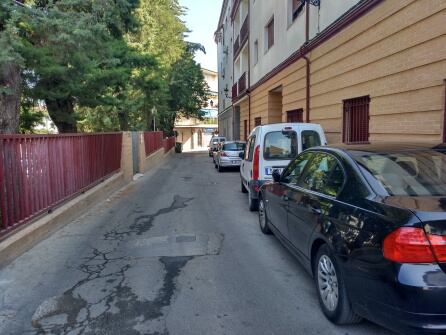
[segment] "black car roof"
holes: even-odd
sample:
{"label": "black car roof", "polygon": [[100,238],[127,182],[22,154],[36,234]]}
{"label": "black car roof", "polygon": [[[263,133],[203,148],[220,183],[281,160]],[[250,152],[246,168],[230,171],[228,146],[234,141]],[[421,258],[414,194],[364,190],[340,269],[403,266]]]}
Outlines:
{"label": "black car roof", "polygon": [[343,143],[330,145],[320,148],[340,150],[347,152],[350,156],[359,156],[368,155],[372,153],[380,154],[402,152],[408,151],[429,150],[446,150],[446,144],[437,142],[415,142],[411,143],[395,142],[374,142],[366,144],[345,144]]}

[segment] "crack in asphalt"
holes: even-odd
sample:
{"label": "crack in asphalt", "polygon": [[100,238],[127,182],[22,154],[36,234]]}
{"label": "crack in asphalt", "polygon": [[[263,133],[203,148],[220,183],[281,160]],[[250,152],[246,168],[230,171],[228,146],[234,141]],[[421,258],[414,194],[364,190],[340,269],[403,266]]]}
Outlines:
{"label": "crack in asphalt", "polygon": [[[126,272],[131,268],[129,257],[116,257],[112,255],[123,240],[131,235],[141,235],[153,228],[153,222],[157,217],[185,207],[194,198],[186,198],[175,195],[172,204],[168,207],[160,209],[154,214],[138,216],[126,230],[112,230],[103,235],[105,241],[119,241],[112,251],[105,252],[93,247],[90,256],[86,257],[78,269],[86,275],[79,281],[60,296],[50,298],[46,300],[36,309],[31,322],[35,334],[82,334],[86,335],[101,334],[141,334],[135,327],[153,320],[161,319],[164,314],[163,308],[170,306],[173,297],[176,290],[176,280],[184,266],[193,256],[160,257],[159,261],[163,265],[164,271],[162,286],[158,291],[154,299],[142,301],[126,282]],[[148,335],[168,334],[168,330],[164,324],[162,331],[143,332]]]}
{"label": "crack in asphalt", "polygon": [[145,215],[141,215],[137,217],[132,225],[130,225],[129,229],[119,231],[117,230],[112,230],[104,234],[104,240],[116,240],[121,241],[128,236],[132,234],[141,235],[151,229],[153,225],[153,222],[158,216],[170,213],[176,210],[181,209],[187,207],[188,202],[192,201],[195,198],[187,198],[175,195],[172,203],[169,207],[160,209],[155,214]]}

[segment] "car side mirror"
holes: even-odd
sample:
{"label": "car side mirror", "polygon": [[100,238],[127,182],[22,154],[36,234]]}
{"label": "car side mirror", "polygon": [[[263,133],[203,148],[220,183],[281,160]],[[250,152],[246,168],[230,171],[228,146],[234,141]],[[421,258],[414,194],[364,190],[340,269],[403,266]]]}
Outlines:
{"label": "car side mirror", "polygon": [[273,169],[272,175],[273,181],[276,182],[280,182],[281,180],[281,172],[280,174],[279,170],[275,169],[274,171]]}
{"label": "car side mirror", "polygon": [[245,154],[245,152],[240,152],[239,154],[239,158],[243,159]]}

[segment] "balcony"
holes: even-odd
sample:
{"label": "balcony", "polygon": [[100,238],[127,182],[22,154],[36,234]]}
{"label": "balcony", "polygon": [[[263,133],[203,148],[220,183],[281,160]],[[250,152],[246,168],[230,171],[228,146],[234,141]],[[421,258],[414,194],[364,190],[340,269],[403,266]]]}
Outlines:
{"label": "balcony", "polygon": [[238,90],[238,83],[235,83],[232,87],[232,102],[235,102],[237,100]]}
{"label": "balcony", "polygon": [[238,35],[236,39],[233,48],[233,55],[234,61],[236,57],[237,57],[245,43],[247,42],[249,33],[249,20],[247,15],[242,25],[239,36]]}
{"label": "balcony", "polygon": [[239,7],[241,1],[239,0],[233,0],[232,3],[232,8],[231,15],[230,15],[232,20],[234,20],[235,15]]}
{"label": "balcony", "polygon": [[240,47],[240,43],[239,43],[240,41],[239,36],[238,36],[235,41],[233,47],[233,55],[234,61],[239,52]]}
{"label": "balcony", "polygon": [[244,72],[240,78],[239,77],[238,84],[238,95],[239,95],[245,92],[247,87],[246,86],[246,82],[247,72]]}
{"label": "balcony", "polygon": [[248,16],[247,16],[244,21],[241,28],[240,33],[240,46],[243,46],[247,39],[248,38],[249,28]]}
{"label": "balcony", "polygon": [[234,103],[239,99],[241,95],[245,93],[247,89],[247,77],[248,73],[246,72],[244,72],[239,79],[232,87],[232,102]]}

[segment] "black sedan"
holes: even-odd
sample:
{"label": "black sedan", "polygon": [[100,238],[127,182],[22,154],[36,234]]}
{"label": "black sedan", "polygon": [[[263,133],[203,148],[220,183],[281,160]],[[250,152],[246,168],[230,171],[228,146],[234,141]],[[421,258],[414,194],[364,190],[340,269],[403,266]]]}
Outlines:
{"label": "black sedan", "polygon": [[362,145],[347,145],[313,148],[302,153],[281,173],[273,173],[274,182],[264,185],[261,189],[259,204],[259,220],[261,229],[265,234],[273,232],[278,238],[303,264],[314,279],[321,307],[326,317],[336,324],[354,323],[366,318],[402,334],[446,334],[446,146],[422,144],[366,144]]}

